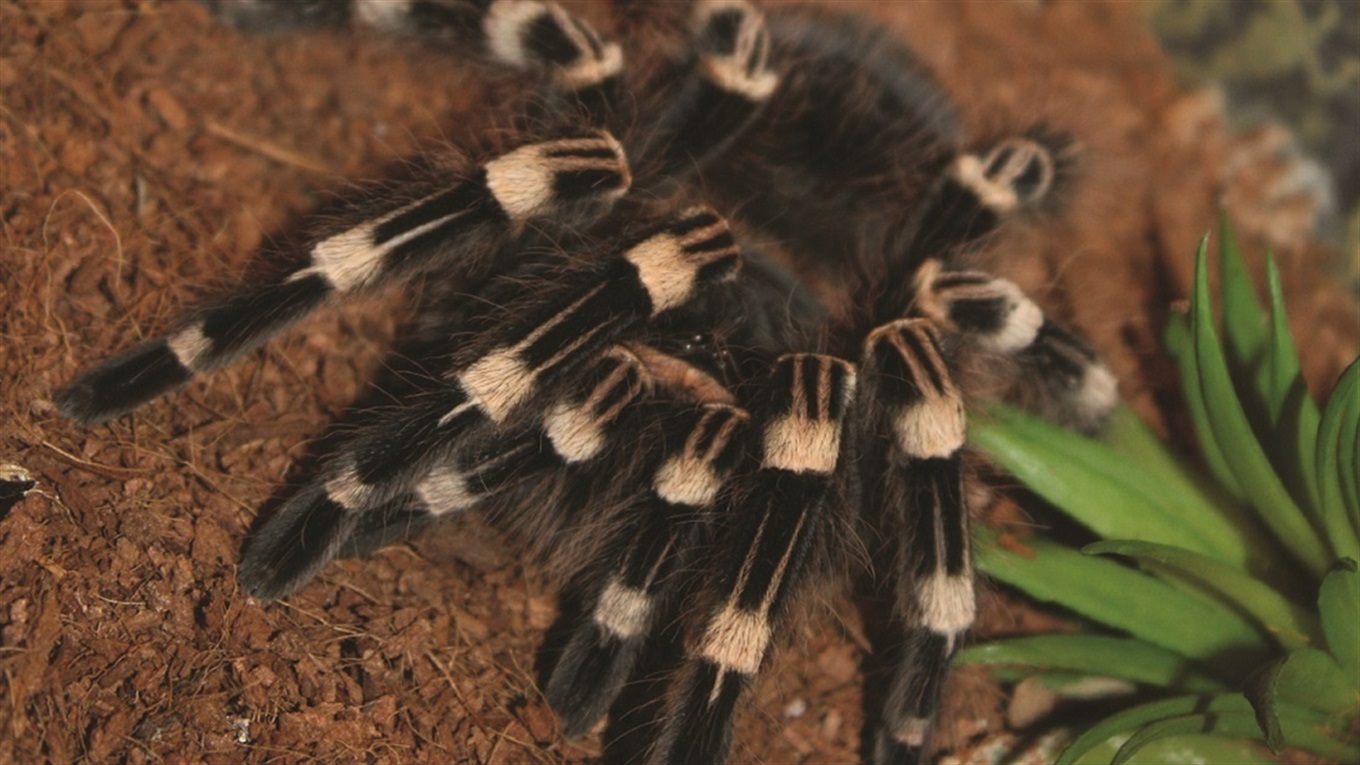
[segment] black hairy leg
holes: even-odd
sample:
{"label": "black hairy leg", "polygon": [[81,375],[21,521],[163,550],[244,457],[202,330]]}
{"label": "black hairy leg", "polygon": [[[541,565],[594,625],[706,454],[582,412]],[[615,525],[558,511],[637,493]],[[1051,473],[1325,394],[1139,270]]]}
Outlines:
{"label": "black hairy leg", "polygon": [[[653,763],[724,762],[733,744],[733,717],[814,593],[840,583],[866,587],[889,604],[879,651],[891,671],[863,758],[877,764],[927,761],[950,658],[967,638],[976,612],[966,496],[965,412],[980,394],[1000,395],[1077,429],[1096,429],[1115,402],[1116,383],[1084,341],[1002,276],[1008,229],[1057,214],[1077,181],[1076,142],[1055,126],[1017,126],[1013,134],[968,138],[932,76],[905,47],[862,21],[823,10],[726,0],[665,4],[618,3],[617,37],[557,4],[532,0],[216,0],[206,3],[234,25],[259,30],[354,24],[431,43],[527,90],[505,118],[514,135],[387,198],[356,198],[348,223],[316,238],[280,276],[192,310],[162,336],[94,365],[56,394],[61,413],[88,426],[106,422],[246,354],[312,311],[392,284],[409,292],[415,313],[400,353],[416,352],[419,371],[388,401],[339,428],[315,467],[250,536],[238,572],[243,591],[266,601],[288,597],[337,556],[362,555],[468,512],[479,511],[561,579],[567,609],[542,688],[571,738],[610,718],[609,758]],[[642,713],[619,707],[636,688],[651,694]]]}

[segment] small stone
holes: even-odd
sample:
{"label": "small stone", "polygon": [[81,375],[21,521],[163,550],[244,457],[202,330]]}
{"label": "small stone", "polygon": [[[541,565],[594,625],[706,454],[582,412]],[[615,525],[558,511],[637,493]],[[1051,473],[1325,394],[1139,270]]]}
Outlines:
{"label": "small stone", "polygon": [[1049,715],[1057,705],[1059,699],[1058,694],[1044,684],[1043,679],[1032,677],[1021,681],[1015,687],[1006,715],[1008,725],[1013,729],[1022,730]]}

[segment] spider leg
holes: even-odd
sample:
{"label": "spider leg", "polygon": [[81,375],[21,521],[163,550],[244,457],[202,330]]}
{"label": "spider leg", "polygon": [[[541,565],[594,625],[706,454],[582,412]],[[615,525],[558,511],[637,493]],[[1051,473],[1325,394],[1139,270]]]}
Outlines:
{"label": "spider leg", "polygon": [[910,250],[925,255],[940,254],[975,241],[993,231],[1008,217],[1026,209],[1032,209],[1049,200],[1057,184],[1064,180],[1063,153],[1068,150],[1069,138],[1044,132],[1005,138],[977,152],[966,152],[957,156],[949,167],[928,204],[922,210]]}
{"label": "spider leg", "polygon": [[974,620],[975,600],[969,540],[969,515],[963,488],[960,453],[965,439],[963,401],[950,377],[929,319],[907,319],[880,326],[867,339],[861,380],[866,412],[878,440],[869,451],[873,465],[866,465],[867,509],[874,516],[892,566],[875,573],[895,596],[891,620],[899,657],[890,679],[875,738],[873,762],[884,764],[922,761],[951,657]]}
{"label": "spider leg", "polygon": [[389,484],[445,445],[482,426],[502,426],[531,406],[540,393],[610,343],[656,315],[684,304],[710,283],[730,277],[738,265],[737,246],[724,221],[707,208],[694,207],[674,217],[637,240],[625,244],[617,256],[602,263],[590,263],[559,278],[565,285],[551,288],[545,300],[531,285],[524,285],[524,298],[504,312],[504,318],[475,350],[470,362],[458,365],[445,384],[413,406],[379,423],[347,450],[352,466],[342,482],[361,494],[367,487]]}
{"label": "spider leg", "polygon": [[497,248],[531,221],[550,218],[570,227],[595,220],[629,189],[630,175],[620,146],[607,132],[526,145],[483,164],[470,178],[315,242],[308,250],[306,263],[271,283],[249,289],[195,312],[169,335],[134,347],[89,369],[56,394],[61,414],[88,426],[107,421],[189,381],[194,374],[222,367],[335,297],[366,291],[458,257],[464,274],[492,269]]}
{"label": "spider leg", "polygon": [[[667,75],[685,84],[668,92],[659,117],[638,111],[621,97],[625,74],[623,48],[601,36],[589,23],[552,2],[528,0],[353,0],[352,15],[362,25],[451,41],[492,65],[516,72],[539,73],[546,79],[536,106],[552,114],[579,107],[591,125],[608,126],[623,135],[637,135],[636,142],[628,138],[630,155],[638,165],[649,165],[639,177],[651,178],[683,173],[704,162],[734,138],[772,93],[779,80],[768,64],[770,44],[761,13],[745,0],[704,0],[694,4],[689,21],[693,56]],[[646,160],[656,158],[655,168]]]}
{"label": "spider leg", "polygon": [[[589,263],[561,276],[563,283],[545,299],[535,294],[534,285],[524,284],[524,298],[506,311],[505,318],[439,386],[359,431],[303,490],[283,507],[260,532],[262,538],[286,541],[300,522],[326,542],[313,541],[307,565],[284,577],[264,568],[248,577],[248,589],[273,598],[299,586],[324,562],[334,557],[355,528],[356,518],[429,480],[431,489],[455,495],[464,478],[446,476],[449,453],[466,452],[503,432],[540,422],[555,448],[588,451],[601,445],[574,425],[570,410],[560,411],[544,400],[545,392],[555,390],[605,347],[653,316],[684,304],[709,283],[732,276],[738,264],[737,246],[724,221],[706,207],[683,211],[622,248],[618,255],[601,263]],[[266,543],[259,557],[276,561],[275,544]]]}
{"label": "spider leg", "polygon": [[542,74],[546,87],[540,94],[548,99],[551,110],[580,105],[600,125],[617,103],[625,57],[619,45],[603,38],[589,23],[553,2],[526,0],[355,0],[354,17],[364,25],[450,41],[490,64],[513,71]]}
{"label": "spider leg", "polygon": [[689,642],[684,661],[672,683],[671,696],[656,741],[648,755],[648,763],[723,762],[730,746],[732,719],[740,694],[754,679],[787,612],[805,582],[810,561],[833,504],[844,420],[854,391],[855,371],[850,363],[828,356],[797,354],[779,358],[766,395],[760,467],[728,495],[717,522],[724,524],[717,561],[701,573],[711,601]]}
{"label": "spider leg", "polygon": [[743,0],[705,0],[694,5],[690,21],[694,59],[685,63],[689,70],[683,85],[671,94],[660,120],[641,150],[635,152],[648,172],[641,174],[673,186],[717,155],[737,138],[777,88],[780,78],[770,64],[770,40],[761,11]]}
{"label": "spider leg", "polygon": [[625,513],[633,522],[624,530],[625,543],[606,551],[607,559],[593,567],[604,584],[591,583],[593,590],[581,600],[585,606],[549,676],[543,691],[562,720],[565,736],[573,739],[587,732],[608,710],[631,675],[658,614],[665,613],[675,571],[689,545],[695,526],[706,521],[709,509],[741,456],[747,413],[725,404],[710,404],[687,412],[679,426],[682,436],[676,448],[671,449],[652,476],[649,488]]}
{"label": "spider leg", "polygon": [[514,71],[543,74],[548,81],[550,97],[569,97],[596,110],[607,108],[616,94],[624,57],[619,46],[602,38],[590,24],[554,3],[535,0],[199,0],[225,22],[250,33],[307,27],[340,26],[351,20],[359,25],[449,43],[487,63]]}
{"label": "spider leg", "polygon": [[[895,246],[913,270],[929,258],[949,258],[977,243],[996,230],[1007,219],[1051,204],[1056,192],[1067,179],[1071,138],[1037,129],[1030,134],[1005,138],[977,152],[964,152],[957,155],[937,180],[924,203],[904,231],[901,244]],[[914,285],[904,282],[885,291],[879,300],[875,317],[880,322],[887,322],[901,316],[913,297]]]}
{"label": "spider leg", "polygon": [[[409,536],[437,519],[473,509],[487,499],[518,484],[540,480],[544,475],[565,482],[563,469],[597,460],[611,441],[618,439],[621,412],[646,392],[650,382],[640,360],[617,345],[603,353],[582,380],[573,380],[567,394],[555,400],[537,424],[507,432],[491,430],[478,438],[467,438],[457,449],[403,481],[388,494],[372,493],[344,506],[328,495],[332,484],[315,482],[283,505],[256,534],[244,554],[239,575],[243,589],[260,598],[277,600],[306,583],[326,563],[339,556],[366,554],[380,546]],[[554,511],[536,508],[535,513],[551,515]]]}
{"label": "spider leg", "polygon": [[1087,432],[1097,431],[1117,402],[1116,378],[1082,339],[1043,314],[1040,308],[1011,281],[975,271],[943,272],[939,260],[927,260],[917,274],[915,310],[936,323],[943,330],[964,337],[983,352],[1009,358],[1018,368],[1011,397],[1060,423]]}

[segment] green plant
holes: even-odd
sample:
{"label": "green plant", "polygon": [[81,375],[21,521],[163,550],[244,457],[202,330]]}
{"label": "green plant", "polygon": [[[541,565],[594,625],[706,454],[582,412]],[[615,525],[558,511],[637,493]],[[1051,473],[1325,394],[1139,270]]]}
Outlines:
{"label": "green plant", "polygon": [[[1284,316],[1278,272],[1268,259],[1270,313],[1259,305],[1226,218],[1221,226],[1220,271],[1223,343],[1215,323],[1208,279],[1207,235],[1199,248],[1189,312],[1172,318],[1165,341],[1176,362],[1207,475],[1184,464],[1127,408],[1117,412],[1103,441],[1092,441],[1015,410],[1003,409],[975,424],[971,438],[988,456],[1100,540],[1078,550],[1041,538],[999,541],[995,532],[979,531],[979,567],[993,578],[1068,609],[1093,627],[1082,633],[1013,638],[974,646],[961,653],[958,661],[991,665],[1005,679],[1035,676],[1058,691],[1090,677],[1114,678],[1138,687],[1125,708],[1095,724],[1070,743],[1057,762],[1124,762],[1138,752],[1161,761],[1273,761],[1264,750],[1241,739],[1263,741],[1275,752],[1288,745],[1340,762],[1360,762],[1360,495],[1357,489],[1360,428],[1360,359],[1343,373],[1323,410],[1307,392]],[[1175,757],[1158,755],[1147,745],[1176,737]]]}

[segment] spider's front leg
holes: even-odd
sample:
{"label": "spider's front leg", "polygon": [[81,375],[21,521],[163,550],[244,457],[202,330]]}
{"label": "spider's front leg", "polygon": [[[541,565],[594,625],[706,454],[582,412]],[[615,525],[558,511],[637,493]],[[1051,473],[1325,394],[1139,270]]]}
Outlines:
{"label": "spider's front leg", "polygon": [[975,601],[969,534],[969,515],[963,483],[961,453],[965,438],[965,418],[962,400],[945,363],[943,354],[928,319],[906,319],[879,327],[867,338],[862,375],[864,428],[869,432],[864,464],[865,508],[876,534],[867,543],[877,559],[892,562],[873,571],[879,587],[892,595],[892,612],[889,618],[889,650],[895,660],[875,738],[873,755],[875,764],[913,763],[923,759],[951,657],[974,621]]}
{"label": "spider's front leg", "polygon": [[474,282],[496,268],[499,251],[531,223],[540,221],[567,227],[581,226],[600,218],[628,189],[632,180],[621,146],[608,133],[601,133],[528,144],[485,163],[466,178],[316,242],[306,251],[305,262],[270,283],[253,287],[191,313],[169,335],[137,346],[88,369],[56,394],[60,413],[87,426],[107,421],[189,381],[193,375],[224,366],[334,298],[369,291],[451,261],[458,262],[447,274]]}
{"label": "spider's front leg", "polygon": [[756,416],[763,422],[759,469],[741,478],[727,495],[718,518],[720,548],[714,562],[698,570],[704,600],[699,621],[689,635],[685,658],[675,677],[657,738],[648,756],[648,763],[714,763],[724,761],[730,746],[732,721],[738,699],[757,675],[791,605],[805,589],[810,560],[824,537],[829,514],[834,510],[843,431],[855,387],[855,369],[847,362],[827,356],[799,354],[779,358]]}

